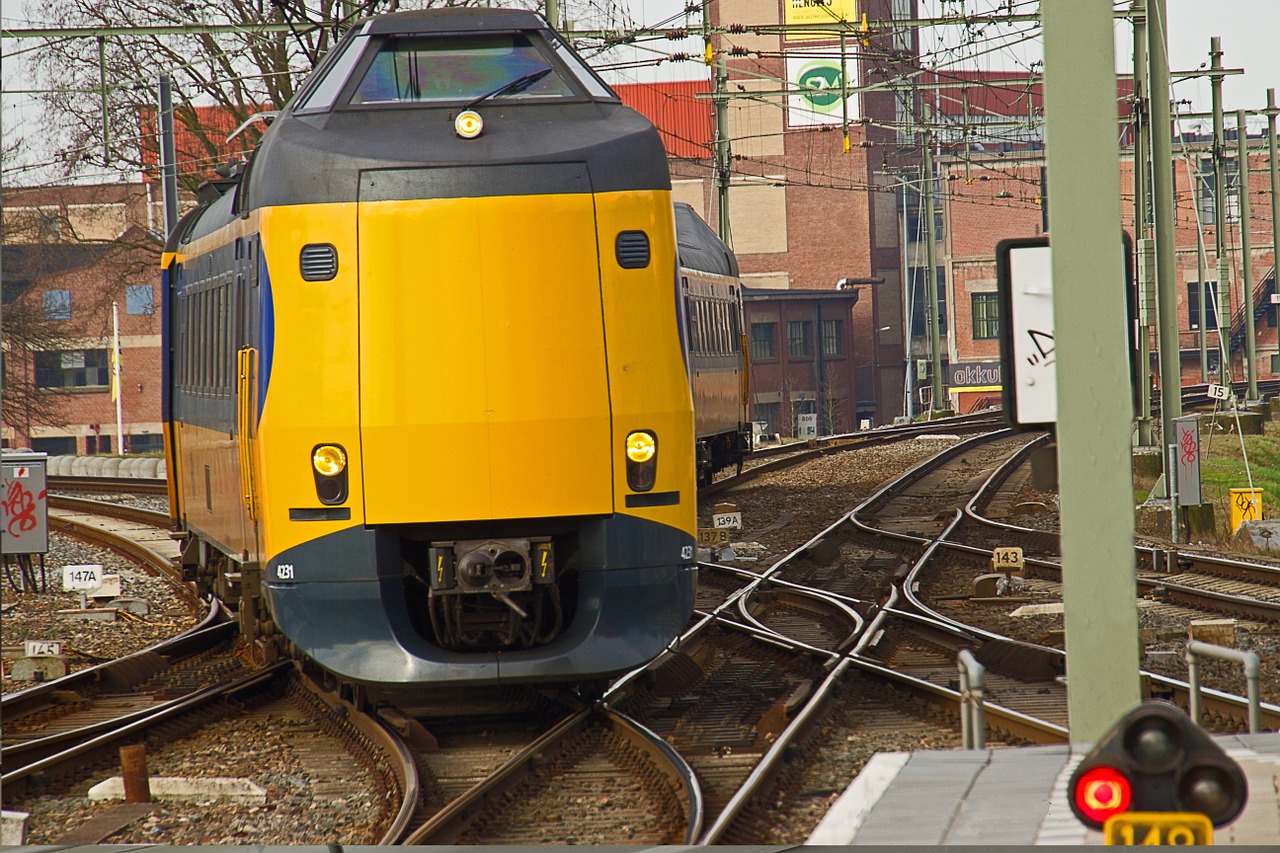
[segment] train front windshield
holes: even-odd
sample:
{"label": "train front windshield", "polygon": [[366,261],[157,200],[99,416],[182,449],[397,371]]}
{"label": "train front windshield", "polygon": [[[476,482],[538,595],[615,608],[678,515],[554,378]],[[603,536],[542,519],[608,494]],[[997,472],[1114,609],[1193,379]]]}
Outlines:
{"label": "train front windshield", "polygon": [[501,96],[522,99],[551,100],[575,97],[575,91],[557,67],[540,76],[551,64],[525,35],[519,33],[461,36],[387,38],[349,101],[353,104],[469,102],[494,93],[515,81],[532,78]]}

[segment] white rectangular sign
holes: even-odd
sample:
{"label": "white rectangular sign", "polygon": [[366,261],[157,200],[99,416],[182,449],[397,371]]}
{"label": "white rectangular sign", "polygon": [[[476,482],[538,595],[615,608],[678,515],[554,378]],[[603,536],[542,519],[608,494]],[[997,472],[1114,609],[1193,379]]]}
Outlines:
{"label": "white rectangular sign", "polygon": [[[859,93],[847,91],[857,87],[857,64],[856,51],[850,46],[842,69],[838,48],[826,48],[819,50],[792,50],[785,53],[788,91],[795,93],[787,95],[787,122],[790,127],[806,127],[841,124],[846,118],[851,122],[859,119]],[[847,98],[842,101],[842,94],[848,94]]]}
{"label": "white rectangular sign", "polygon": [[713,527],[719,529],[741,529],[742,525],[741,512],[728,512],[713,515]]}
{"label": "white rectangular sign", "polygon": [[28,640],[24,642],[24,655],[27,657],[45,657],[52,656],[54,657],[62,655],[62,640]]}
{"label": "white rectangular sign", "polygon": [[63,580],[62,585],[64,590],[75,590],[86,591],[96,589],[102,584],[103,574],[103,567],[99,565],[72,565],[63,567]]}
{"label": "white rectangular sign", "polygon": [[1232,395],[1229,386],[1217,384],[1210,384],[1208,387],[1208,395],[1211,399],[1222,400],[1230,399]]}
{"label": "white rectangular sign", "polygon": [[1016,383],[1016,422],[1026,424],[1043,424],[1056,423],[1057,417],[1053,287],[1050,248],[1046,246],[1017,247],[1008,253],[1012,286],[1011,333],[1014,373],[1005,380]]}

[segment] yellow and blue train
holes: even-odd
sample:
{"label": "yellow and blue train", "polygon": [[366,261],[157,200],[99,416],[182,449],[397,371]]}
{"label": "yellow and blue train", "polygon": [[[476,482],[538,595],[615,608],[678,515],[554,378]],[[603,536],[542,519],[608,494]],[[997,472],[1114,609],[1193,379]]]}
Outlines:
{"label": "yellow and blue train", "polygon": [[289,648],[372,696],[410,686],[515,682],[589,682],[638,665],[658,654],[687,625],[695,593],[695,435],[689,345],[667,162],[655,127],[631,109],[534,13],[512,10],[442,9],[374,17],[353,27],[280,112],[237,181],[181,219],[163,253],[166,448],[174,525],[185,534],[183,565],[205,587],[237,607],[246,630],[268,650]]}

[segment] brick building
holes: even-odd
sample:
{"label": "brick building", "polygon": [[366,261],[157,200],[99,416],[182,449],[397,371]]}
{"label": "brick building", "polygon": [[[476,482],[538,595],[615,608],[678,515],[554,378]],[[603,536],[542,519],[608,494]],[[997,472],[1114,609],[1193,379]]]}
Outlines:
{"label": "brick building", "polygon": [[[917,54],[915,31],[907,27],[866,36],[840,38],[832,21],[907,19],[916,16],[916,0],[837,0],[824,4],[799,4],[784,0],[723,0],[709,7],[713,25],[736,31],[712,36],[713,54],[727,66],[726,113],[731,173],[723,195],[714,175],[712,83],[693,84],[692,91],[674,91],[675,84],[617,86],[623,100],[645,113],[667,134],[675,200],[689,203],[714,227],[720,220],[720,198],[727,198],[729,236],[750,294],[746,307],[748,325],[768,324],[806,300],[804,314],[847,325],[850,350],[843,357],[852,383],[832,427],[851,431],[863,420],[884,424],[902,413],[905,363],[896,168],[908,168],[919,159],[908,135],[893,124],[908,124],[916,112],[913,96],[887,89],[844,97],[834,87],[867,85],[896,78]],[[816,401],[774,384],[772,368],[753,375],[754,419],[776,422],[784,436],[800,414],[812,414]],[[802,295],[837,291],[842,282],[857,288],[860,297],[825,301]]]}
{"label": "brick building", "polygon": [[803,438],[851,431],[857,427],[859,413],[870,419],[870,412],[859,412],[854,364],[854,336],[849,320],[861,293],[856,289],[824,291],[791,290],[776,292],[744,289],[745,311],[748,321],[754,421],[764,423],[763,432]]}
{"label": "brick building", "polygon": [[[160,244],[142,228],[130,225],[112,241],[81,243],[16,243],[3,245],[4,356],[5,416],[0,436],[5,447],[27,447],[52,454],[120,453],[150,453],[162,450],[158,257]],[[119,390],[121,430],[117,433],[117,409],[111,386],[114,305],[118,308],[121,375]],[[107,203],[101,217],[108,219],[114,203]],[[6,206],[6,221],[14,213]]]}
{"label": "brick building", "polygon": [[[987,155],[941,162],[939,208],[946,224],[937,257],[945,280],[944,323],[947,330],[945,355],[952,367],[962,364],[989,364],[999,360],[999,321],[995,311],[996,295],[995,244],[1003,238],[1046,234],[1042,154],[1028,151],[1016,158]],[[1210,308],[1201,312],[1200,281],[1217,288],[1212,166],[1205,145],[1195,143],[1187,160],[1179,159],[1174,170],[1176,256],[1175,263],[1182,384],[1220,381],[1217,330],[1212,294],[1206,303]],[[1265,379],[1280,376],[1280,348],[1277,344],[1277,307],[1269,299],[1276,290],[1276,262],[1272,233],[1272,210],[1265,142],[1250,143],[1249,220],[1254,278],[1251,302],[1255,318],[1256,375]],[[1230,374],[1236,381],[1243,378],[1245,320],[1240,207],[1235,180],[1235,157],[1228,162],[1227,223],[1224,237],[1230,271],[1230,332],[1224,335],[1230,356]],[[952,401],[961,413],[990,402],[991,387],[961,391],[952,387]],[[1121,154],[1121,187],[1133,188],[1132,150]],[[1135,230],[1132,189],[1122,199],[1123,222],[1130,235]],[[1202,224],[1205,253],[1202,276],[1197,223]],[[1206,332],[1206,370],[1202,372],[1201,330]],[[1153,355],[1151,369],[1158,378],[1159,369]],[[1151,353],[1159,351],[1152,334]]]}

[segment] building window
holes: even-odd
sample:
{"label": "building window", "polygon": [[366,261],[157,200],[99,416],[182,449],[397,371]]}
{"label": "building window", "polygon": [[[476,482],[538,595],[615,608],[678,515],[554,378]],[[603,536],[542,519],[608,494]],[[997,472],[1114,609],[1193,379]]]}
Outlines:
{"label": "building window", "polygon": [[69,455],[77,455],[76,439],[73,435],[64,437],[34,438],[30,442],[32,451],[39,453],[45,453],[50,456]]}
{"label": "building window", "polygon": [[776,402],[770,403],[756,403],[754,409],[756,422],[764,421],[766,425],[762,431],[767,434],[776,434],[780,432],[778,420],[779,416],[780,404]]}
{"label": "building window", "polygon": [[[1200,215],[1200,224],[1207,226],[1216,224],[1215,196],[1216,192],[1216,176],[1212,157],[1200,158],[1197,180],[1198,190],[1197,196]],[[1227,194],[1225,200],[1225,210],[1228,223],[1239,221],[1239,203],[1237,187],[1237,164],[1235,158],[1225,159],[1224,168],[1227,185]]]}
{"label": "building window", "polygon": [[125,437],[129,453],[137,454],[163,453],[163,436],[159,434],[146,434],[144,435],[129,435]]}
{"label": "building window", "polygon": [[[911,284],[911,336],[915,338],[926,337],[928,333],[928,328],[925,320],[928,308],[927,293],[925,286],[926,271],[921,267],[910,267],[909,272]],[[937,267],[938,326],[940,338],[945,338],[947,333],[946,286],[944,267]]]}
{"label": "building window", "polygon": [[46,320],[67,320],[71,318],[71,290],[50,290],[43,293],[44,312]]}
{"label": "building window", "polygon": [[788,333],[788,356],[794,358],[812,357],[813,353],[812,330],[812,321],[788,321],[787,325]]}
{"label": "building window", "polygon": [[971,293],[973,340],[987,340],[999,338],[999,331],[998,294],[994,293]]}
{"label": "building window", "polygon": [[838,357],[842,355],[842,320],[822,320],[822,350],[824,357]]}
{"label": "building window", "polygon": [[153,295],[154,291],[152,285],[127,285],[126,290],[126,299],[127,315],[149,315],[154,314],[155,308]]}
{"label": "building window", "polygon": [[101,454],[111,454],[111,437],[108,435],[91,435],[86,437],[86,452],[88,455]]}
{"label": "building window", "polygon": [[[1200,302],[1201,290],[1200,283],[1192,282],[1187,285],[1188,300],[1187,298],[1189,326],[1190,330],[1199,330],[1201,323],[1201,307]],[[1217,299],[1217,282],[1206,282],[1207,290],[1208,306],[1205,315],[1205,330],[1214,330],[1218,328],[1216,315]]]}
{"label": "building window", "polygon": [[776,323],[751,323],[751,358],[756,359],[771,359],[776,357],[775,340]]}
{"label": "building window", "polygon": [[[927,238],[924,219],[924,204],[918,181],[914,183],[905,183],[901,192],[897,194],[900,216],[905,206],[906,220],[905,224],[906,234],[905,238],[908,243],[924,243]],[[935,237],[937,241],[943,240],[945,232],[941,198],[941,188],[940,183],[936,177],[933,182],[935,205],[934,215]]]}
{"label": "building window", "polygon": [[106,349],[35,352],[36,388],[56,389],[69,388],[107,388],[109,381],[108,353]]}

